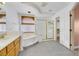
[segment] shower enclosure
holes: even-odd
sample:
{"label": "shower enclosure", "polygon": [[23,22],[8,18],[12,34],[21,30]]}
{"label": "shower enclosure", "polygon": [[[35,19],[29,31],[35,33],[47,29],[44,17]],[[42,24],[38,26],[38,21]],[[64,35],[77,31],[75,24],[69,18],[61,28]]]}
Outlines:
{"label": "shower enclosure", "polygon": [[48,40],[53,40],[54,38],[54,27],[53,20],[45,19],[46,20],[42,19],[39,19],[37,20],[36,31],[39,36],[41,36],[42,40],[45,40],[43,41]]}
{"label": "shower enclosure", "polygon": [[47,33],[46,31],[47,37],[46,35],[47,39],[54,39],[54,25],[53,21],[47,21]]}

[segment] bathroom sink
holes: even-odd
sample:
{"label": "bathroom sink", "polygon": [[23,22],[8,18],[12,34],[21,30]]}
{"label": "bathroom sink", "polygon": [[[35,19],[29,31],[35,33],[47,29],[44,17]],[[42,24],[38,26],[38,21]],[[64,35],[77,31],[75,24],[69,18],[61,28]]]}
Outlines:
{"label": "bathroom sink", "polygon": [[3,39],[5,36],[4,35],[0,35],[0,39]]}
{"label": "bathroom sink", "polygon": [[5,37],[5,33],[1,33],[0,31],[0,40],[4,38]]}

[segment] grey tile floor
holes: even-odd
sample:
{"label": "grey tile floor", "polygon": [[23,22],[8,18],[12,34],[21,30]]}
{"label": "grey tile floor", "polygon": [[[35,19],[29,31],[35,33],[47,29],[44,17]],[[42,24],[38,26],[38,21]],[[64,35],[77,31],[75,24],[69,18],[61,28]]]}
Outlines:
{"label": "grey tile floor", "polygon": [[73,56],[74,54],[74,53],[62,45],[52,40],[51,41],[41,42],[28,47],[24,48],[24,50],[20,52],[19,56]]}

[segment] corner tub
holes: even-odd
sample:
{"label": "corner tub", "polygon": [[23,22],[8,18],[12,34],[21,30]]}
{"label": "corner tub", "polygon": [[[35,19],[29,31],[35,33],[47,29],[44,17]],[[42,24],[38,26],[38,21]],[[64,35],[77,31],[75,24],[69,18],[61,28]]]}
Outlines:
{"label": "corner tub", "polygon": [[26,47],[34,44],[38,42],[40,40],[37,39],[37,35],[33,34],[29,35],[25,34],[23,34],[21,38],[22,38],[21,42],[22,40],[22,47]]}

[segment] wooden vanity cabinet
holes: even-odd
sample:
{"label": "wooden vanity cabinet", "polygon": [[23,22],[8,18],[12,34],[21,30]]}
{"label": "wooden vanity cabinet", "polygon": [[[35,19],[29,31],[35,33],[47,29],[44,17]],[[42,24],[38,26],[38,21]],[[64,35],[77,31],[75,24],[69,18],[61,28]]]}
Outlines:
{"label": "wooden vanity cabinet", "polygon": [[7,49],[7,56],[15,56],[15,46],[13,41],[12,43],[11,43],[6,47]]}
{"label": "wooden vanity cabinet", "polygon": [[18,55],[20,50],[20,41],[18,37],[14,42],[15,48],[15,55]]}
{"label": "wooden vanity cabinet", "polygon": [[6,56],[7,52],[6,54],[6,48],[2,49],[0,52],[0,56]]}
{"label": "wooden vanity cabinet", "polygon": [[15,56],[16,54],[15,53],[15,49],[13,47],[8,53],[7,51],[7,56]]}
{"label": "wooden vanity cabinet", "polygon": [[16,39],[3,49],[0,51],[0,56],[17,56],[19,54],[20,50],[20,37],[19,37]]}

